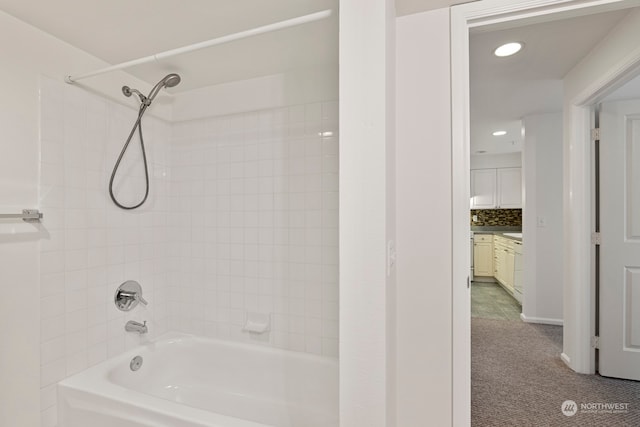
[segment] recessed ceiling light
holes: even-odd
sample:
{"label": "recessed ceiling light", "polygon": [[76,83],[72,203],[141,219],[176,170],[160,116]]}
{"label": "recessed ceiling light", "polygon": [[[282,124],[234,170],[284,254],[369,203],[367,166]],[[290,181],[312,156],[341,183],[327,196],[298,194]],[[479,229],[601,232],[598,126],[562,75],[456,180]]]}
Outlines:
{"label": "recessed ceiling light", "polygon": [[503,130],[499,130],[494,132],[491,134],[494,136],[502,136],[507,134],[507,132]]}
{"label": "recessed ceiling light", "polygon": [[520,42],[510,42],[500,46],[494,50],[494,55],[500,57],[505,57],[513,55],[518,52],[524,47],[524,43]]}

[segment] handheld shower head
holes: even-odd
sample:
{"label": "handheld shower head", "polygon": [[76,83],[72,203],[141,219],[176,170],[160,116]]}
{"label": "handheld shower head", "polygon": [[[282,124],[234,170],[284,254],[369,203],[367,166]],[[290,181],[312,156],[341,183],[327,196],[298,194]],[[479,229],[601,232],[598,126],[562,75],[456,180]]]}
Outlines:
{"label": "handheld shower head", "polygon": [[130,97],[133,93],[137,94],[139,98],[141,103],[149,106],[153,100],[157,95],[162,88],[174,87],[180,83],[181,78],[178,74],[172,73],[166,76],[155,85],[150,92],[148,96],[145,96],[140,92],[127,86],[122,86],[122,91],[125,96]]}
{"label": "handheld shower head", "polygon": [[171,73],[166,76],[156,84],[150,92],[148,96],[149,103],[154,99],[162,88],[174,87],[180,83],[181,79],[179,75],[174,73]]}
{"label": "handheld shower head", "polygon": [[181,77],[177,74],[173,73],[168,75],[161,81],[164,82],[164,87],[173,87],[177,85],[181,82]]}

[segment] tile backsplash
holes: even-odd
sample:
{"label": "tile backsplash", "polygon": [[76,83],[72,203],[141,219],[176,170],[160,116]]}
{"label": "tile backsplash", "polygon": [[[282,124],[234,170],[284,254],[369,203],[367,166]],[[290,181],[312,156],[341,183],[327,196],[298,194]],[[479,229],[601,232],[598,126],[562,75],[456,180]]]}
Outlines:
{"label": "tile backsplash", "polygon": [[[485,209],[481,210],[470,210],[470,226],[522,226],[522,209]],[[473,221],[473,216],[477,214],[477,221]]]}

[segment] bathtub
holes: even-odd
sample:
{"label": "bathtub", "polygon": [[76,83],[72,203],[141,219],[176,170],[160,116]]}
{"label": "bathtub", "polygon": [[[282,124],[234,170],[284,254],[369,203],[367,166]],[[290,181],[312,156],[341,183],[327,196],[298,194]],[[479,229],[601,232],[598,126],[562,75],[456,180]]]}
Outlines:
{"label": "bathtub", "polygon": [[[95,366],[58,383],[58,399],[59,427],[318,427],[338,427],[338,364],[336,360],[294,352],[185,335],[171,334]],[[138,371],[131,371],[130,362],[136,356],[142,356],[143,362]]]}

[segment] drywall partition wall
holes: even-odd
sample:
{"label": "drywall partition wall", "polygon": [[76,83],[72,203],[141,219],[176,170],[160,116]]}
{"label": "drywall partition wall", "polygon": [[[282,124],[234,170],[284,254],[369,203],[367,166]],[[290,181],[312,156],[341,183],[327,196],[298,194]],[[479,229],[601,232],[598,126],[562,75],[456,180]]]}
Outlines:
{"label": "drywall partition wall", "polygon": [[[46,216],[41,224],[44,234],[40,247],[40,384],[42,393],[43,426],[54,426],[56,421],[56,382],[165,332],[167,307],[166,293],[167,259],[169,245],[166,224],[168,198],[168,148],[170,124],[152,117],[143,117],[143,123],[150,177],[150,193],[146,203],[136,210],[126,211],[115,206],[109,198],[107,187],[112,168],[137,116],[136,110],[114,103],[82,89],[42,77],[41,86],[41,124],[40,205]],[[143,197],[145,190],[141,150],[134,139],[123,159],[115,181],[114,192],[122,204],[133,205]],[[113,296],[118,286],[127,280],[136,280],[141,284],[148,306],[139,305],[127,314],[118,310],[113,302]],[[146,321],[150,332],[144,336],[124,331],[127,320]]]}
{"label": "drywall partition wall", "polygon": [[388,151],[393,145],[391,132],[393,105],[395,100],[393,76],[394,28],[395,14],[393,0],[351,0],[340,2],[340,282],[340,424],[345,427],[366,425],[371,427],[396,425],[393,415],[393,373],[388,371],[390,356],[394,351],[388,337],[396,332],[388,329],[388,317],[393,315],[388,306],[388,285],[393,285],[387,275],[387,240],[393,240],[392,230],[388,229],[388,205],[394,198],[387,192],[391,172],[387,166]]}
{"label": "drywall partition wall", "polygon": [[523,156],[524,182],[525,187],[523,232],[525,237],[524,242],[524,287],[523,320],[535,323],[562,324],[563,274],[563,222],[562,199],[562,112],[527,116],[523,119],[525,130],[525,140]]}
{"label": "drywall partition wall", "polygon": [[[170,207],[168,226],[172,241],[169,283],[171,301],[169,329],[218,338],[249,342],[333,357],[338,356],[338,105],[336,100],[289,106],[175,123],[171,144],[172,165]],[[249,313],[270,316],[270,330],[261,335],[242,331]],[[210,98],[211,90],[204,89],[195,103],[225,104],[226,98]],[[246,109],[253,104],[248,92],[237,90],[235,105]],[[331,99],[336,93],[320,93],[318,98]],[[178,105],[175,110],[178,115],[185,114]]]}
{"label": "drywall partition wall", "polygon": [[503,168],[518,167],[522,166],[522,152],[517,152],[515,153],[496,154],[476,155],[472,155],[470,159],[471,169]]}
{"label": "drywall partition wall", "polygon": [[[18,212],[22,209],[38,207],[39,149],[39,79],[42,74],[61,80],[64,75],[73,71],[93,69],[109,65],[0,11],[0,77],[7,83],[3,90],[3,101],[0,105],[0,127],[3,131],[0,146],[0,210],[4,213]],[[0,300],[0,338],[4,344],[0,359],[0,378],[5,385],[0,392],[0,425],[30,427],[40,426],[40,345],[39,268],[39,242],[45,233],[32,226],[25,227],[22,223],[2,221],[0,232],[0,274],[3,296]],[[121,96],[120,87],[125,83],[134,85],[144,91],[151,87],[123,73],[115,73],[85,81],[92,89]]]}
{"label": "drywall partition wall", "polygon": [[595,368],[593,352],[590,347],[590,337],[594,334],[592,318],[591,266],[592,248],[590,236],[591,230],[591,147],[589,141],[590,112],[576,106],[595,101],[597,97],[592,95],[603,92],[608,86],[607,82],[627,69],[631,61],[640,55],[637,41],[640,37],[640,10],[634,9],[580,62],[564,78],[563,148],[564,192],[564,280],[566,284],[563,296],[564,306],[563,358],[573,370],[583,373],[593,373]]}
{"label": "drywall partition wall", "polygon": [[[451,136],[450,129],[449,10],[444,9],[397,18],[397,128],[396,147],[397,283],[397,348],[398,426],[452,425],[452,362],[451,293],[452,275],[451,240]],[[427,328],[423,325],[439,325]]]}

